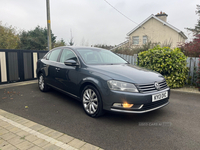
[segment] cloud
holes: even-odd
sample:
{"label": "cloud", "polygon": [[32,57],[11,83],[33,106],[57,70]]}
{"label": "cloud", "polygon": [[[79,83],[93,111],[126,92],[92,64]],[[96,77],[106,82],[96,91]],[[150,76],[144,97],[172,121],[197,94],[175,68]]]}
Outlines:
{"label": "cloud", "polygon": [[[103,0],[50,0],[51,21],[51,25],[53,33],[57,36],[57,40],[63,38],[67,43],[70,38],[70,29],[72,32],[76,45],[80,45],[83,38],[90,43],[88,45],[101,44],[116,45],[124,41],[127,33],[135,27],[136,25],[120,14],[110,6]],[[161,11],[167,12],[168,16],[168,20],[170,24],[183,31],[186,32],[185,27],[194,27],[197,21],[198,16],[195,14],[196,6],[199,2],[196,0],[191,1],[189,0],[178,1],[170,0],[166,1],[154,0],[145,1],[147,0],[134,1],[130,0],[106,0],[110,3],[120,11],[134,21],[140,23],[152,14],[155,14]],[[7,0],[5,1],[0,1],[0,21],[5,24],[6,23],[15,26],[19,29],[28,30],[34,29],[38,24],[42,27],[47,27],[46,14],[46,1],[37,0],[31,1],[17,0]]]}

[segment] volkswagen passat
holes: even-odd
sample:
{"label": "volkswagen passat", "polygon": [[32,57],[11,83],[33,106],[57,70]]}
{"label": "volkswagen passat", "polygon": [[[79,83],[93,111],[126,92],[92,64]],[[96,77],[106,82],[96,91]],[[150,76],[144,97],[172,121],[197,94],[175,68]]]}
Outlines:
{"label": "volkswagen passat", "polygon": [[122,58],[108,50],[98,48],[86,47],[59,47],[50,51],[41,59],[37,63],[37,73],[39,89],[43,92],[47,91],[51,87],[69,95],[81,101],[83,108],[87,115],[93,117],[97,117],[103,114],[104,110],[128,113],[143,113],[155,110],[167,105],[169,102],[170,90],[164,78],[161,74],[130,64]]}

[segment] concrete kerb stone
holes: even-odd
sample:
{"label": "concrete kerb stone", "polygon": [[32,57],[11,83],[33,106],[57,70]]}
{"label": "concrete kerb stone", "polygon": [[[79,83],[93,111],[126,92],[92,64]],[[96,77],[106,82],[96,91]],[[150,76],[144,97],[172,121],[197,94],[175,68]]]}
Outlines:
{"label": "concrete kerb stone", "polygon": [[190,88],[182,87],[184,88],[171,89],[171,91],[178,92],[187,93],[200,94],[200,90],[199,92],[197,88]]}

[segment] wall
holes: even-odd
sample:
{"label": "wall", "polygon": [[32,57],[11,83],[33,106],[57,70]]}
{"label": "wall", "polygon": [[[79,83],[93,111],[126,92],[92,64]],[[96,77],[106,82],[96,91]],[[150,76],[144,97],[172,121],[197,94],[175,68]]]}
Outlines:
{"label": "wall", "polygon": [[[185,41],[183,37],[178,33],[174,30],[165,25],[164,25],[160,22],[153,18],[152,18],[144,24],[130,35],[130,39],[129,44],[132,45],[132,37],[135,36],[139,36],[139,44],[140,47],[143,43],[143,36],[146,35],[148,36],[148,41],[155,42],[160,42],[161,44],[165,42],[172,42],[172,48],[177,47],[179,42],[183,42]],[[137,46],[139,46],[138,45],[134,45],[134,47]]]}

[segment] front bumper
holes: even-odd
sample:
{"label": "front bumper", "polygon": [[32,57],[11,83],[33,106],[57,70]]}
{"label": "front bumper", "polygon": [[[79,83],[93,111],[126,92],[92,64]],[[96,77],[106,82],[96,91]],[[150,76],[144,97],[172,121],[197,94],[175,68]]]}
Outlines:
{"label": "front bumper", "polygon": [[[167,89],[151,93],[144,93],[146,94],[140,93],[131,93],[127,92],[111,91],[109,93],[103,101],[104,105],[104,109],[110,111],[126,113],[144,113],[152,111],[163,107],[169,104],[170,90],[168,87]],[[164,91],[168,91],[168,97],[164,99],[154,102],[152,102],[152,95],[164,92]],[[134,104],[133,107],[129,108],[116,107],[112,105],[115,103],[123,103],[126,102],[130,104]]]}
{"label": "front bumper", "polygon": [[152,111],[163,107],[169,104],[169,102],[168,102],[164,104],[154,108],[145,110],[141,109],[143,110],[134,110],[136,111],[132,110],[128,110],[122,109],[111,108],[110,110],[112,111],[126,113],[144,113]]}

